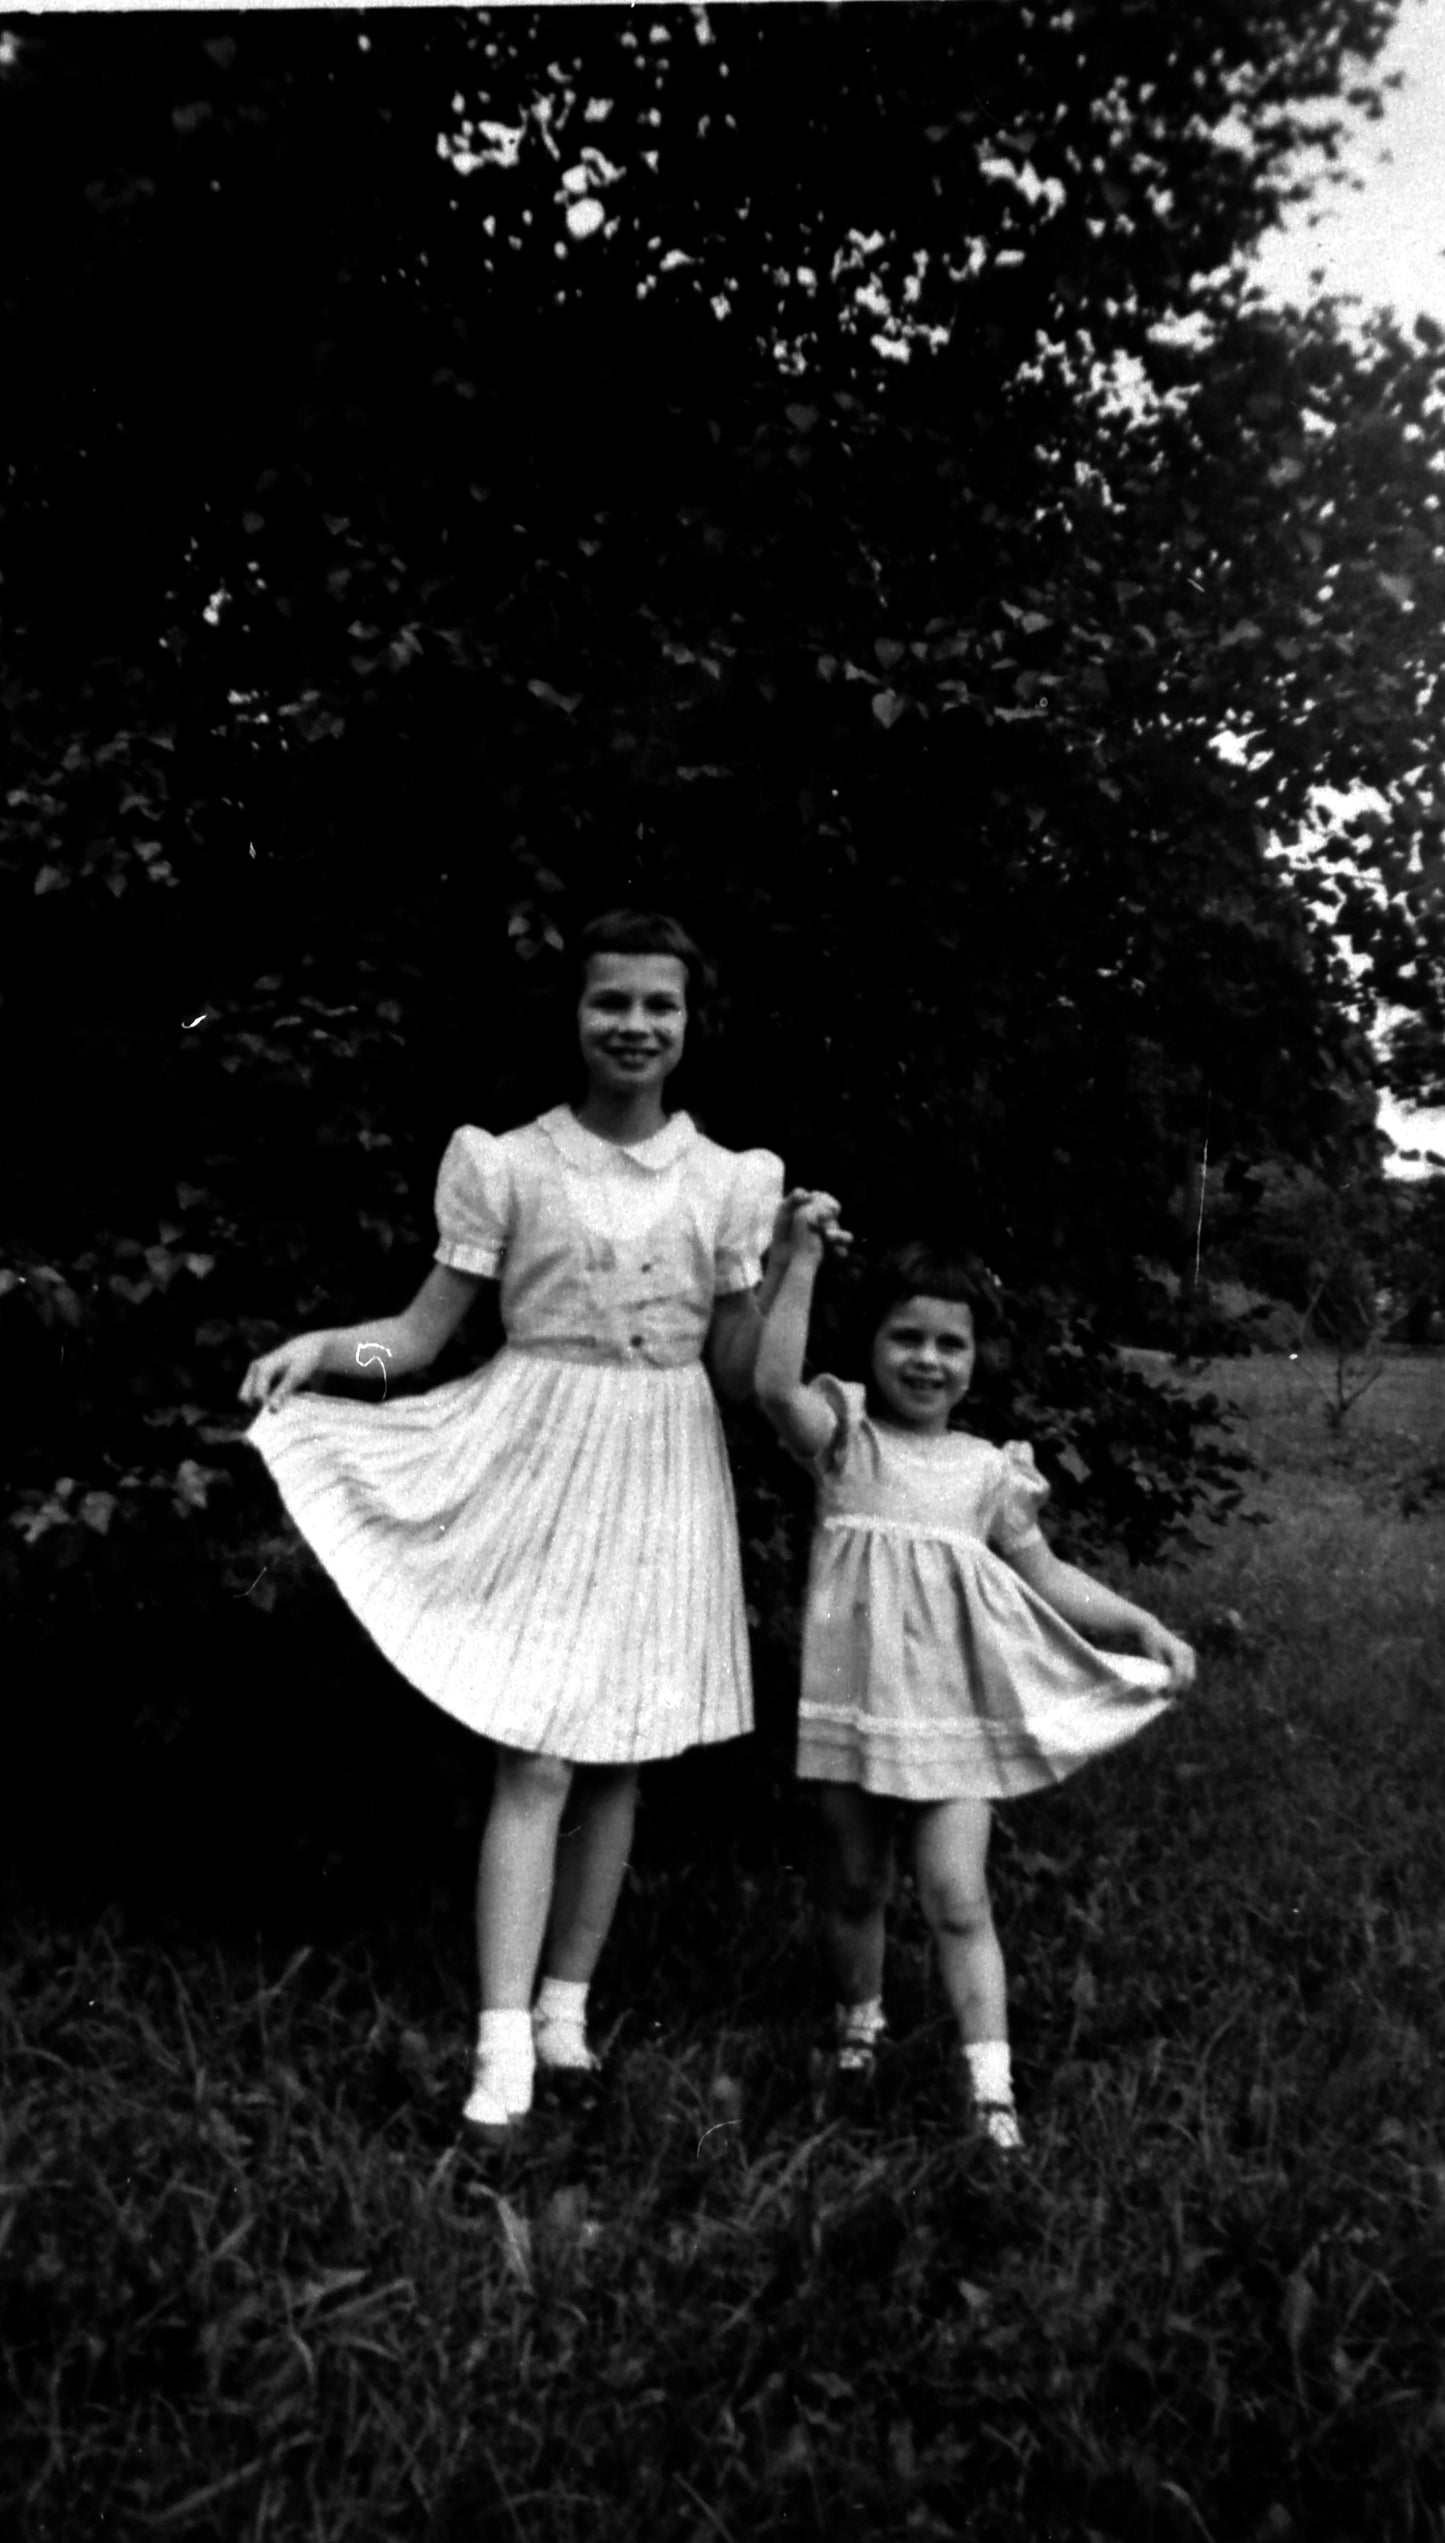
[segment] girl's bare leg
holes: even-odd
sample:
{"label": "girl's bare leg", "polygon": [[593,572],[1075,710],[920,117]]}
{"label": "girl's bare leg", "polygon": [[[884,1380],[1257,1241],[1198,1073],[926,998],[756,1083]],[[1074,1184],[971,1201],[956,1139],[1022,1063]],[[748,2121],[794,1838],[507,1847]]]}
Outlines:
{"label": "girl's bare leg", "polygon": [[552,1899],[558,1847],[558,1830],[575,1771],[567,1762],[499,1746],[496,1752],[494,1791],[481,1846],[476,1897],[476,1922],[480,2002],[484,2010],[529,2009]]}
{"label": "girl's bare leg", "polygon": [[874,2003],[881,1996],[885,1946],[885,1916],[893,1878],[893,1808],[886,1802],[851,1785],[821,1784],[817,1789],[825,1855],[821,1885],[825,1942],[837,2001],[841,2007]]}
{"label": "girl's bare leg", "polygon": [[614,1917],[630,1855],[636,1804],[637,1769],[620,1766],[576,1769],[572,1794],[558,1842],[551,1913],[546,1932],[543,1965],[547,1978],[586,1986],[591,1980]]}
{"label": "girl's bare leg", "polygon": [[496,1751],[494,1789],[480,1853],[476,1905],[480,2011],[471,2089],[463,2113],[464,2126],[474,2135],[495,2143],[532,2107],[535,2056],[530,2006],[553,1890],[559,1825],[572,1780],[572,1766],[556,1758],[500,1747]]}
{"label": "girl's bare leg", "polygon": [[935,1939],[945,1991],[965,2044],[1006,2041],[1008,2033],[1006,1971],[994,1927],[986,1875],[991,1813],[986,1801],[960,1799],[918,1807],[915,1825],[915,1866],[920,1902]]}

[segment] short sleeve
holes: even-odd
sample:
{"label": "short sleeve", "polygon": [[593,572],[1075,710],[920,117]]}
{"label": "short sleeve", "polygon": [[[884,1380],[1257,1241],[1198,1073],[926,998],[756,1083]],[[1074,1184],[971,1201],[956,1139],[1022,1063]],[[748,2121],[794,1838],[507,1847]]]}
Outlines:
{"label": "short sleeve", "polygon": [[434,1257],[447,1267],[485,1278],[497,1278],[511,1233],[514,1207],[511,1170],[502,1142],[481,1129],[469,1125],[455,1131],[442,1158],[434,1204],[439,1236]]}
{"label": "short sleeve", "polygon": [[762,1261],[783,1191],[784,1173],[782,1160],[768,1151],[752,1150],[736,1156],[718,1227],[715,1260],[715,1289],[718,1296],[736,1294],[756,1287],[762,1276]]}
{"label": "short sleeve", "polygon": [[993,1521],[989,1530],[989,1540],[1002,1554],[1011,1555],[1044,1541],[1037,1514],[1049,1496],[1049,1486],[1037,1468],[1030,1444],[1010,1441],[1001,1451],[1002,1473]]}
{"label": "short sleeve", "polygon": [[812,1380],[811,1389],[835,1415],[837,1427],[827,1446],[814,1458],[801,1460],[819,1478],[838,1476],[846,1465],[866,1411],[866,1389],[861,1385],[844,1381],[824,1372]]}

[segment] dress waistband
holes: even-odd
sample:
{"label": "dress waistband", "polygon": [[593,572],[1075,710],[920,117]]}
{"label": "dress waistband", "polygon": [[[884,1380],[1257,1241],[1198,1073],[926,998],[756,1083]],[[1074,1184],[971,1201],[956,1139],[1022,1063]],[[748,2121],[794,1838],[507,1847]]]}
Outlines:
{"label": "dress waistband", "polygon": [[598,1368],[611,1367],[652,1373],[701,1366],[701,1350],[686,1348],[680,1356],[663,1360],[648,1356],[643,1347],[618,1347],[592,1340],[580,1340],[508,1337],[503,1347],[509,1352],[576,1365]]}
{"label": "dress waistband", "polygon": [[892,1518],[852,1512],[829,1514],[822,1519],[821,1525],[826,1531],[867,1533],[909,1539],[943,1542],[979,1548],[987,1542],[974,1532],[919,1520]]}

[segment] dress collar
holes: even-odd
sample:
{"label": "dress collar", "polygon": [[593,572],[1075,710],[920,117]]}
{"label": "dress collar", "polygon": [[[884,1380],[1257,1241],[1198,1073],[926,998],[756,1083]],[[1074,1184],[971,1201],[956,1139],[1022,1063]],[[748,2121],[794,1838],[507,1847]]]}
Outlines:
{"label": "dress collar", "polygon": [[668,1168],[690,1149],[700,1135],[688,1114],[680,1112],[670,1117],[663,1129],[639,1145],[625,1146],[605,1139],[584,1127],[569,1106],[559,1106],[540,1116],[539,1125],[570,1164],[585,1172],[603,1171],[611,1160],[619,1159],[654,1172]]}

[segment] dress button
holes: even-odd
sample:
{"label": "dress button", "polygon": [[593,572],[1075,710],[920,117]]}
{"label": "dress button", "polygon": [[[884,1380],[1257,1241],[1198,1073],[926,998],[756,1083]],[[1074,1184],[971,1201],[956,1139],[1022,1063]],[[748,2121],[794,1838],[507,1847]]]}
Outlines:
{"label": "dress button", "polygon": [[649,1273],[653,1268],[653,1264],[651,1260],[646,1260],[641,1265],[641,1269],[643,1273]]}
{"label": "dress button", "polygon": [[630,1337],[630,1347],[638,1350],[642,1347],[644,1337],[639,1334],[635,1334]]}

